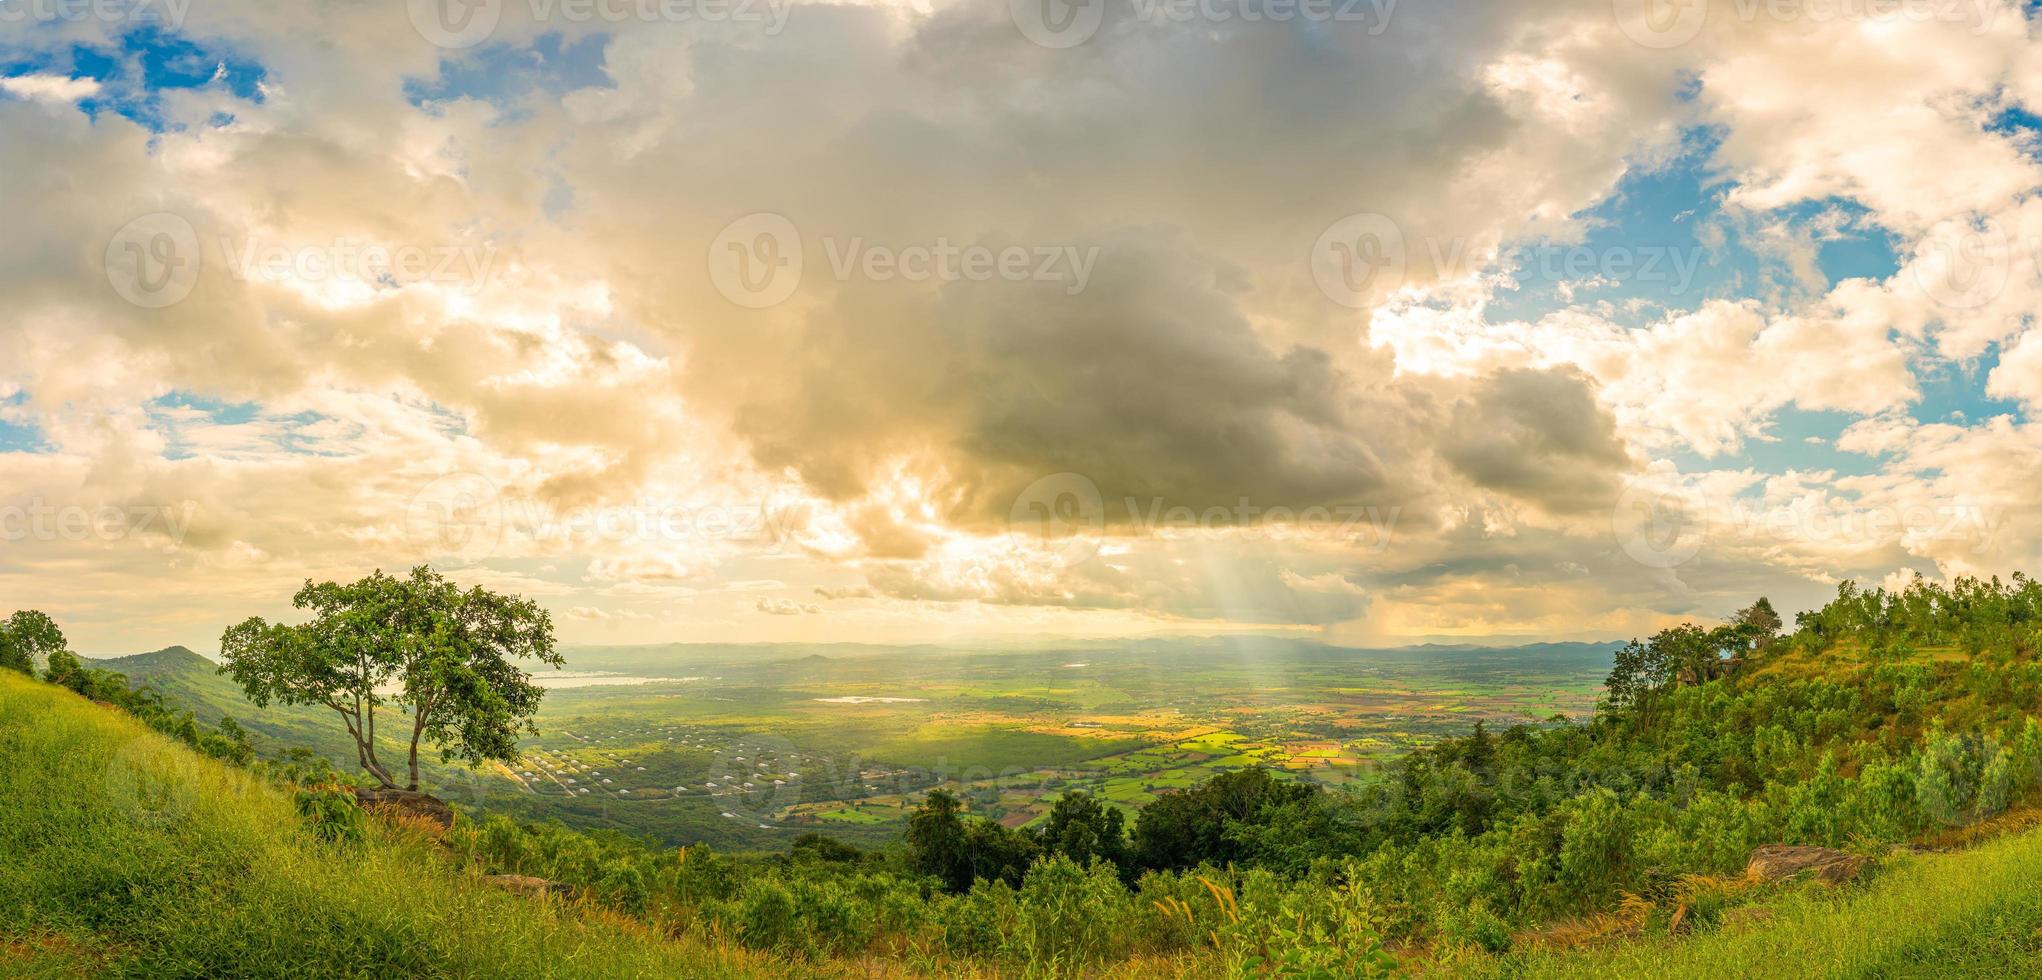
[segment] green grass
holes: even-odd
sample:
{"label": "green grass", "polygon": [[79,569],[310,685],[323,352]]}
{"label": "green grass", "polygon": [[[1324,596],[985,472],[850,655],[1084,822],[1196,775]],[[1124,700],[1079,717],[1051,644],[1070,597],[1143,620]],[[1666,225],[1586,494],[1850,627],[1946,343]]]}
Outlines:
{"label": "green grass", "polygon": [[886,823],[887,819],[877,815],[849,808],[825,812],[818,815],[818,819],[854,824],[877,825]]}
{"label": "green grass", "polygon": [[0,975],[47,976],[784,976],[768,959],[740,951],[676,943],[566,907],[511,896],[447,869],[436,853],[438,845],[416,834],[375,825],[367,842],[348,849],[320,843],[302,829],[289,798],[247,774],[200,757],[124,715],[6,671],[0,671]]}
{"label": "green grass", "polygon": [[1471,969],[1468,975],[1535,978],[1794,976],[1850,978],[1925,977],[2042,977],[2042,831],[2029,831],[1958,853],[1893,857],[1870,882],[1831,891],[1816,884],[1795,889],[1762,907],[1760,922],[1681,939],[1663,938],[1577,953],[1547,953],[1508,958]]}
{"label": "green grass", "polygon": [[921,768],[948,774],[964,773],[976,778],[1072,765],[1140,748],[1145,743],[1135,740],[1075,737],[1036,732],[994,729],[946,729],[935,726],[927,726],[913,735],[873,746],[868,754],[871,759],[886,764]]}

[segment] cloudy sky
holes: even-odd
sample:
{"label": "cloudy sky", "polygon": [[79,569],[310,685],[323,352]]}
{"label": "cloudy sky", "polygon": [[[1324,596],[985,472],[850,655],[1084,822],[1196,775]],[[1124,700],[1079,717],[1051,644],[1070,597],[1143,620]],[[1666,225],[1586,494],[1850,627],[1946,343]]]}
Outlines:
{"label": "cloudy sky", "polygon": [[1847,577],[1874,584],[2042,568],[2042,324],[2042,50],[2023,4],[1993,0],[1826,2],[1583,0],[416,0],[0,0],[0,608],[43,608],[90,654],[216,643],[228,623],[285,612],[296,584],[430,562],[461,579],[538,597],[570,643],[787,640],[920,641],[1284,629],[1348,644],[1623,637],[1770,596],[1786,610],[1816,605]]}

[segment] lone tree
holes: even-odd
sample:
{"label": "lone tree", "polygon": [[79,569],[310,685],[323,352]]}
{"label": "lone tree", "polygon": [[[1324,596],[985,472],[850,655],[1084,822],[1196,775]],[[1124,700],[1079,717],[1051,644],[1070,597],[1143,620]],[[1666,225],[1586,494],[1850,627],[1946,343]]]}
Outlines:
{"label": "lone tree", "polygon": [[377,708],[387,705],[410,714],[407,790],[418,790],[418,754],[421,741],[438,747],[443,762],[459,758],[474,766],[486,761],[516,761],[518,735],[537,732],[531,721],[545,692],[515,662],[529,657],[558,668],[565,660],[555,652],[551,616],[528,599],[499,595],[479,587],[464,591],[423,565],[403,579],[377,572],[353,584],[307,582],[294,598],[294,607],[314,613],[311,621],[294,626],[252,618],[228,630],[222,640],[223,668],[256,704],[319,705],[338,712],[357,748],[360,764],[387,789],[397,784],[377,751]]}
{"label": "lone tree", "polygon": [[37,660],[46,661],[51,654],[65,652],[67,644],[62,632],[48,616],[38,611],[23,610],[15,612],[0,624],[0,668],[11,669],[33,675]]}
{"label": "lone tree", "polygon": [[1784,625],[1781,618],[1766,597],[1760,597],[1753,605],[1737,612],[1732,622],[1741,632],[1749,647],[1755,650],[1762,650],[1777,638]]}

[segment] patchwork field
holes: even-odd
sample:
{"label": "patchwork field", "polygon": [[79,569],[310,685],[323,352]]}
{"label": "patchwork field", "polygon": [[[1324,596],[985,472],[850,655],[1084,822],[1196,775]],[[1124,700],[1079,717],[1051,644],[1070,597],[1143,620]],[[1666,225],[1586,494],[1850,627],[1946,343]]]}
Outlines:
{"label": "patchwork field", "polygon": [[[1130,808],[1223,771],[1258,765],[1332,786],[1369,778],[1378,762],[1445,735],[1465,732],[1478,718],[1501,726],[1587,713],[1609,668],[1610,646],[1567,644],[1515,648],[1429,647],[1371,652],[1261,636],[1149,640],[1046,649],[987,649],[685,645],[569,651],[568,671],[540,676],[550,692],[518,764],[475,769],[429,763],[426,788],[458,803],[680,844],[702,842],[723,849],[777,849],[808,830],[875,845],[897,838],[904,813],[936,786],[958,791],[978,813],[1017,827],[1035,821],[1062,792],[1078,787]],[[306,746],[351,768],[352,747],[329,711],[310,708],[255,709],[203,656],[176,648],[110,663],[212,721],[226,713],[249,725],[268,755]]]}
{"label": "patchwork field", "polygon": [[[1261,765],[1331,786],[1369,778],[1378,762],[1483,720],[1502,726],[1587,713],[1609,664],[1609,647],[1572,644],[1503,649],[1443,647],[1366,652],[1261,637],[1134,642],[1117,646],[984,652],[853,647],[688,647],[580,652],[569,663],[585,675],[551,692],[522,764],[476,774],[445,770],[443,791],[536,818],[728,848],[774,848],[809,830],[875,843],[896,837],[905,814],[932,787],[955,789],[979,813],[1016,827],[1033,822],[1064,790],[1083,789],[1130,808],[1223,771]],[[605,672],[629,683],[602,684]]]}

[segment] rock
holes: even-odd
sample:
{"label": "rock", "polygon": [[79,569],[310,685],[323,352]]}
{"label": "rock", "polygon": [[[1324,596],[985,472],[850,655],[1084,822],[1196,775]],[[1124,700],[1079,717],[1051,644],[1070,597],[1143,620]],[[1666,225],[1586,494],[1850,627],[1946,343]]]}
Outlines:
{"label": "rock", "polygon": [[357,803],[373,812],[379,810],[426,821],[442,831],[451,828],[454,818],[452,809],[447,803],[426,793],[392,788],[355,788]]}
{"label": "rock", "polygon": [[486,875],[483,880],[491,885],[512,893],[529,897],[543,897],[553,894],[565,894],[570,890],[568,886],[542,878],[513,874]]}
{"label": "rock", "polygon": [[1746,876],[1753,881],[1770,882],[1810,873],[1825,884],[1836,885],[1855,879],[1866,863],[1866,858],[1829,848],[1808,846],[1764,845],[1753,851],[1748,861]]}

